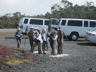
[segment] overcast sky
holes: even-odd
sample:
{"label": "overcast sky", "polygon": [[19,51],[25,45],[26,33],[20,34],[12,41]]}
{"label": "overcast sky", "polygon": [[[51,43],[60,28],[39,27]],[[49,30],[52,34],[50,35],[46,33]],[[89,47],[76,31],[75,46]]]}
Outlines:
{"label": "overcast sky", "polygon": [[[44,15],[46,14],[44,13],[51,12],[51,6],[54,4],[59,3],[60,5],[61,0],[0,0],[0,15],[4,15],[8,13],[22,12],[20,13],[22,14],[34,16],[33,15],[43,14]],[[90,2],[90,1],[94,2],[94,5],[96,5],[96,0],[67,0],[73,3],[75,6],[75,4],[82,5],[86,4],[86,1]]]}

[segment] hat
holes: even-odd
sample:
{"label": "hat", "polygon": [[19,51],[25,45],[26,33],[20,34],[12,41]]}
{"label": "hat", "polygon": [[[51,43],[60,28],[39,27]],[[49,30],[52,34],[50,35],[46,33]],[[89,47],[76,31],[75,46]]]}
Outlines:
{"label": "hat", "polygon": [[21,30],[19,27],[17,30]]}
{"label": "hat", "polygon": [[44,31],[46,31],[46,29],[41,30]]}
{"label": "hat", "polygon": [[54,32],[54,29],[51,29],[51,32]]}
{"label": "hat", "polygon": [[30,27],[30,29],[34,28],[32,27],[34,26]]}

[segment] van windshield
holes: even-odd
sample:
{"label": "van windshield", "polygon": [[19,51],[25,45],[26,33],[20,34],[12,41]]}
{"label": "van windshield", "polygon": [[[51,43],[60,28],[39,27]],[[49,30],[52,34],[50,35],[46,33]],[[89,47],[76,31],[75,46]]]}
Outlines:
{"label": "van windshield", "polygon": [[28,19],[25,19],[24,22],[24,24],[27,24],[28,23]]}

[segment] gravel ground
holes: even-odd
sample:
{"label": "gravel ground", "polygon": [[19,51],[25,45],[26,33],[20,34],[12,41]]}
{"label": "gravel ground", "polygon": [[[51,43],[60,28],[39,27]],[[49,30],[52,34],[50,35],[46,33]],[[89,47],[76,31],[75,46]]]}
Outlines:
{"label": "gravel ground", "polygon": [[16,32],[17,29],[0,29],[0,32]]}
{"label": "gravel ground", "polygon": [[[49,47],[49,52],[45,55],[40,55],[36,54],[39,56],[33,63],[20,64],[22,65],[11,67],[9,65],[8,69],[7,66],[4,71],[1,70],[3,69],[0,69],[0,72],[96,72],[96,44],[93,44],[88,42],[84,40],[72,41],[65,40],[63,46],[64,51],[64,55],[60,57],[56,57],[51,55],[51,54],[48,53],[51,52],[50,44]],[[6,37],[0,36],[0,43],[1,45],[5,45],[13,47],[16,47],[17,45],[16,40],[12,37]],[[21,48],[25,49],[30,50],[29,41],[30,40],[26,39],[26,45],[24,46],[25,39],[23,39],[21,44]],[[38,50],[37,47],[36,50]]]}

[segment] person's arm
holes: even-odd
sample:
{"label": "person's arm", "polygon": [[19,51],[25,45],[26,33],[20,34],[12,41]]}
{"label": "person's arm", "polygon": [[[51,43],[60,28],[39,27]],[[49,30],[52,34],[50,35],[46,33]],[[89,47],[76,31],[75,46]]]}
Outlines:
{"label": "person's arm", "polygon": [[18,37],[18,32],[16,32],[15,35],[15,37]]}
{"label": "person's arm", "polygon": [[17,35],[17,31],[15,34],[15,38]]}
{"label": "person's arm", "polygon": [[41,39],[41,35],[40,35],[35,39],[40,40]]}
{"label": "person's arm", "polygon": [[21,38],[23,36],[21,31],[20,34]]}
{"label": "person's arm", "polygon": [[53,40],[57,40],[58,36],[56,35],[54,39],[53,37]]}

